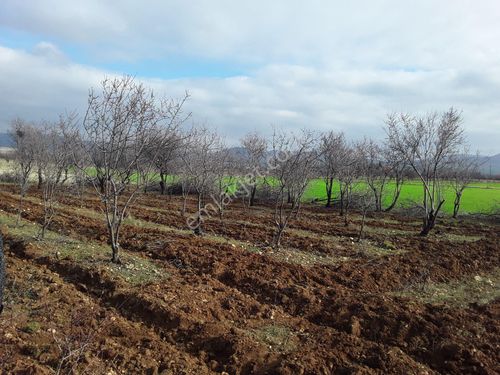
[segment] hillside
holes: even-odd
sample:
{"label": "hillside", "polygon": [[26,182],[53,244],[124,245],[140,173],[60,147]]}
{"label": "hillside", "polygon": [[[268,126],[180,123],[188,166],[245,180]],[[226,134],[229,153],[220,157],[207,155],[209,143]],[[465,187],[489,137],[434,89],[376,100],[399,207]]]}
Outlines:
{"label": "hillside", "polygon": [[500,154],[499,154],[489,157],[483,157],[483,163],[481,167],[481,171],[485,176],[496,175],[500,175]]}
{"label": "hillside", "polygon": [[9,134],[7,133],[0,133],[0,147],[12,147],[12,141]]}

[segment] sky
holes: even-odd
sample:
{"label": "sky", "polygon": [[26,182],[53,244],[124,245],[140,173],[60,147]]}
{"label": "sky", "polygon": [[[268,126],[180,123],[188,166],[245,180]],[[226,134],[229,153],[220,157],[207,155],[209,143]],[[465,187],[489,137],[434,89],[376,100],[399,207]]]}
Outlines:
{"label": "sky", "polygon": [[227,136],[229,144],[236,144],[247,131],[259,131],[267,135],[275,125],[293,131],[303,128],[343,131],[353,140],[366,136],[381,140],[385,137],[383,127],[387,113],[400,111],[423,115],[431,111],[444,111],[453,106],[463,111],[463,123],[472,149],[489,156],[500,152],[500,2],[496,0],[368,0],[364,1],[232,0],[142,0],[88,0],[79,2],[60,0],[0,0],[0,132],[8,129],[10,121],[17,116],[33,121],[57,119],[59,113],[75,110],[84,113],[89,87],[98,88],[102,78],[129,74],[153,88],[157,96],[180,97],[187,89],[192,95],[184,110],[192,113],[191,122],[211,125]]}

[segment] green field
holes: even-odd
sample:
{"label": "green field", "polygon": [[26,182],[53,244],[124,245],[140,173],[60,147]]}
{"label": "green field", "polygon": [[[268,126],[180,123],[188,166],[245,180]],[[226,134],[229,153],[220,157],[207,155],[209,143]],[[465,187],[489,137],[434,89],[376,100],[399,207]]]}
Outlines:
{"label": "green field", "polygon": [[[500,182],[480,181],[474,182],[464,191],[460,209],[460,213],[491,213],[500,211]],[[412,205],[421,202],[423,194],[422,184],[417,181],[408,181],[403,185],[398,206]],[[314,179],[309,185],[304,195],[304,201],[310,201],[316,199],[326,199],[325,182],[321,179]],[[453,212],[454,193],[450,186],[445,189],[445,203],[442,209],[448,213]],[[335,182],[334,189],[334,195],[338,196],[339,185]],[[387,190],[388,194],[392,194],[394,184],[390,183]],[[388,205],[391,200],[391,195],[385,197],[385,205]],[[358,183],[358,188],[363,188],[362,183]]]}
{"label": "green field", "polygon": [[[500,211],[500,181],[475,181],[464,191],[460,209],[460,213],[483,213],[488,214]],[[399,208],[420,203],[422,199],[422,184],[415,180],[406,182],[403,186],[398,204]],[[309,202],[315,200],[322,200],[326,198],[325,182],[321,179],[313,179],[307,188],[303,198],[303,202]],[[450,186],[445,189],[445,203],[442,210],[447,213],[451,213],[453,209],[454,193]],[[13,171],[14,163],[0,159],[0,172],[4,173]],[[389,183],[384,203],[386,207],[391,200],[393,184]],[[335,181],[334,188],[334,198],[338,197],[339,193],[339,184]],[[169,175],[167,179],[167,183],[173,183],[177,180],[176,176]],[[159,180],[159,175],[151,175],[151,181]],[[361,182],[356,185],[358,189],[363,188],[363,183]],[[33,173],[33,180],[36,178]]]}
{"label": "green field", "polygon": [[[460,210],[461,213],[482,213],[487,214],[500,211],[500,181],[495,182],[491,181],[474,181],[463,193]],[[419,181],[406,181],[401,192],[397,207],[409,206],[421,203],[423,190],[422,185]],[[313,179],[303,195],[303,202],[309,202],[318,199],[326,199],[326,193],[325,184],[323,179]],[[450,186],[445,187],[445,203],[443,207],[444,212],[449,213],[453,213],[454,191]],[[389,183],[386,191],[387,195],[384,201],[385,206],[390,205],[394,183]],[[334,198],[338,197],[339,193],[339,184],[335,181],[334,188]],[[173,183],[177,181],[177,176],[168,175],[167,179],[167,183]],[[151,175],[151,182],[159,181],[159,175]],[[360,182],[355,185],[357,189],[363,189],[363,183]],[[236,182],[232,182],[233,187],[229,191],[236,189]],[[267,181],[269,184],[270,180],[268,177]]]}

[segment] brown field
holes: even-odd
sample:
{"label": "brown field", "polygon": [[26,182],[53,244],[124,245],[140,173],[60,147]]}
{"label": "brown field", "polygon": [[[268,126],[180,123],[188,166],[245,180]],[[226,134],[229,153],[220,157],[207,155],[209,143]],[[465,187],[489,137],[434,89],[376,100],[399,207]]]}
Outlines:
{"label": "brown field", "polygon": [[[35,241],[36,223],[41,216],[40,194],[34,190],[26,198],[23,226],[13,227],[18,199],[13,185],[0,186],[0,228],[5,238],[8,277],[4,311],[0,319],[0,372],[7,374],[85,373],[90,374],[381,374],[495,374],[500,373],[500,223],[493,220],[442,220],[431,237],[418,237],[419,220],[386,214],[369,216],[364,241],[355,242],[361,218],[355,213],[348,228],[336,211],[307,205],[286,233],[281,250],[273,251],[269,246],[273,232],[272,208],[258,206],[249,210],[237,202],[229,206],[223,223],[214,217],[205,223],[206,236],[192,236],[179,212],[181,200],[150,194],[141,196],[129,213],[122,235],[123,265],[110,264],[104,222],[97,199],[88,193],[83,199],[68,194],[63,197],[46,241]],[[193,200],[188,207],[193,213],[195,205]]]}

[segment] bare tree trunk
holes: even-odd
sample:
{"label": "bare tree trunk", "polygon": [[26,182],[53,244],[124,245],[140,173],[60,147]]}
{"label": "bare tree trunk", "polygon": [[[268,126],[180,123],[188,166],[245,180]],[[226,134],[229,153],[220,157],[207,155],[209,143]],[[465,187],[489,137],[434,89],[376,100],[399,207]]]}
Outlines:
{"label": "bare tree trunk", "polygon": [[104,176],[102,176],[97,178],[98,180],[99,190],[101,194],[104,194],[105,192],[105,187],[106,181]]}
{"label": "bare tree trunk", "polygon": [[43,240],[45,236],[46,230],[48,226],[48,224],[44,222],[41,227],[39,232],[38,237],[37,235],[38,240]]}
{"label": "bare tree trunk", "polygon": [[37,172],[38,176],[38,183],[37,188],[39,191],[42,187],[43,181],[42,169],[43,168],[39,167]]}
{"label": "bare tree trunk", "polygon": [[118,243],[114,243],[114,241],[113,240],[112,249],[112,257],[111,261],[114,263],[120,264],[121,263],[120,254],[120,247]]}
{"label": "bare tree trunk", "polygon": [[344,199],[345,203],[344,216],[344,226],[349,226],[349,216],[350,200],[351,200],[349,188],[348,189],[347,187],[346,192]]}
{"label": "bare tree trunk", "polygon": [[286,226],[285,224],[279,224],[277,227],[277,229],[274,235],[273,242],[273,247],[274,249],[278,249],[281,245],[281,242],[282,236]]}
{"label": "bare tree trunk", "polygon": [[400,195],[402,187],[402,183],[398,182],[397,183],[396,187],[391,204],[383,211],[388,212],[390,212],[396,205]]}
{"label": "bare tree trunk", "polygon": [[181,192],[183,199],[183,201],[181,209],[181,216],[184,217],[185,215],[187,203],[187,193],[186,188],[183,183],[181,186]]}
{"label": "bare tree trunk", "polygon": [[299,217],[301,206],[301,202],[299,201],[294,208],[294,206],[292,206],[292,212],[296,209],[295,213],[293,214],[293,218],[296,219]]}
{"label": "bare tree trunk", "polygon": [[256,183],[254,183],[252,187],[249,203],[249,207],[254,206],[255,201],[256,189]]}
{"label": "bare tree trunk", "polygon": [[461,202],[462,192],[457,192],[455,198],[454,203],[453,218],[457,218]]}
{"label": "bare tree trunk", "polygon": [[380,191],[377,192],[377,195],[375,203],[376,205],[376,210],[377,212],[381,212],[382,210],[382,198],[383,200],[382,194],[383,188],[381,188]]}
{"label": "bare tree trunk", "polygon": [[16,224],[15,225],[16,227],[19,226],[20,221],[22,216],[23,207],[24,197],[25,194],[22,192],[21,192],[19,201],[18,212],[16,220]]}
{"label": "bare tree trunk", "polygon": [[340,187],[340,216],[343,216],[344,214],[344,209],[345,195],[345,191],[342,187],[342,184]]}
{"label": "bare tree trunk", "polygon": [[161,195],[165,195],[166,187],[166,177],[162,170],[161,172],[160,170],[160,193]]}
{"label": "bare tree trunk", "polygon": [[360,242],[362,239],[364,232],[365,223],[366,215],[366,210],[363,210],[362,220],[361,223],[360,230],[359,230],[357,242]]}
{"label": "bare tree trunk", "polygon": [[326,185],[327,201],[325,207],[331,207],[332,196],[333,188],[333,177],[331,177],[327,180]]}
{"label": "bare tree trunk", "polygon": [[440,201],[436,210],[431,209],[429,213],[425,216],[423,225],[422,230],[420,233],[421,236],[427,236],[431,230],[435,227],[435,222],[439,212],[441,208],[444,203],[444,199]]}
{"label": "bare tree trunk", "polygon": [[115,226],[112,222],[108,220],[108,226],[109,238],[111,243],[112,255],[111,262],[118,264],[121,263],[120,254],[120,246],[118,240],[118,232]]}
{"label": "bare tree trunk", "polygon": [[201,215],[202,205],[202,194],[200,193],[198,193],[197,206],[198,208],[197,225],[194,229],[194,234],[198,235],[202,235],[203,234],[202,225]]}
{"label": "bare tree trunk", "polygon": [[67,182],[68,178],[69,168],[66,168],[64,171],[64,177],[61,182],[61,185],[63,185]]}

